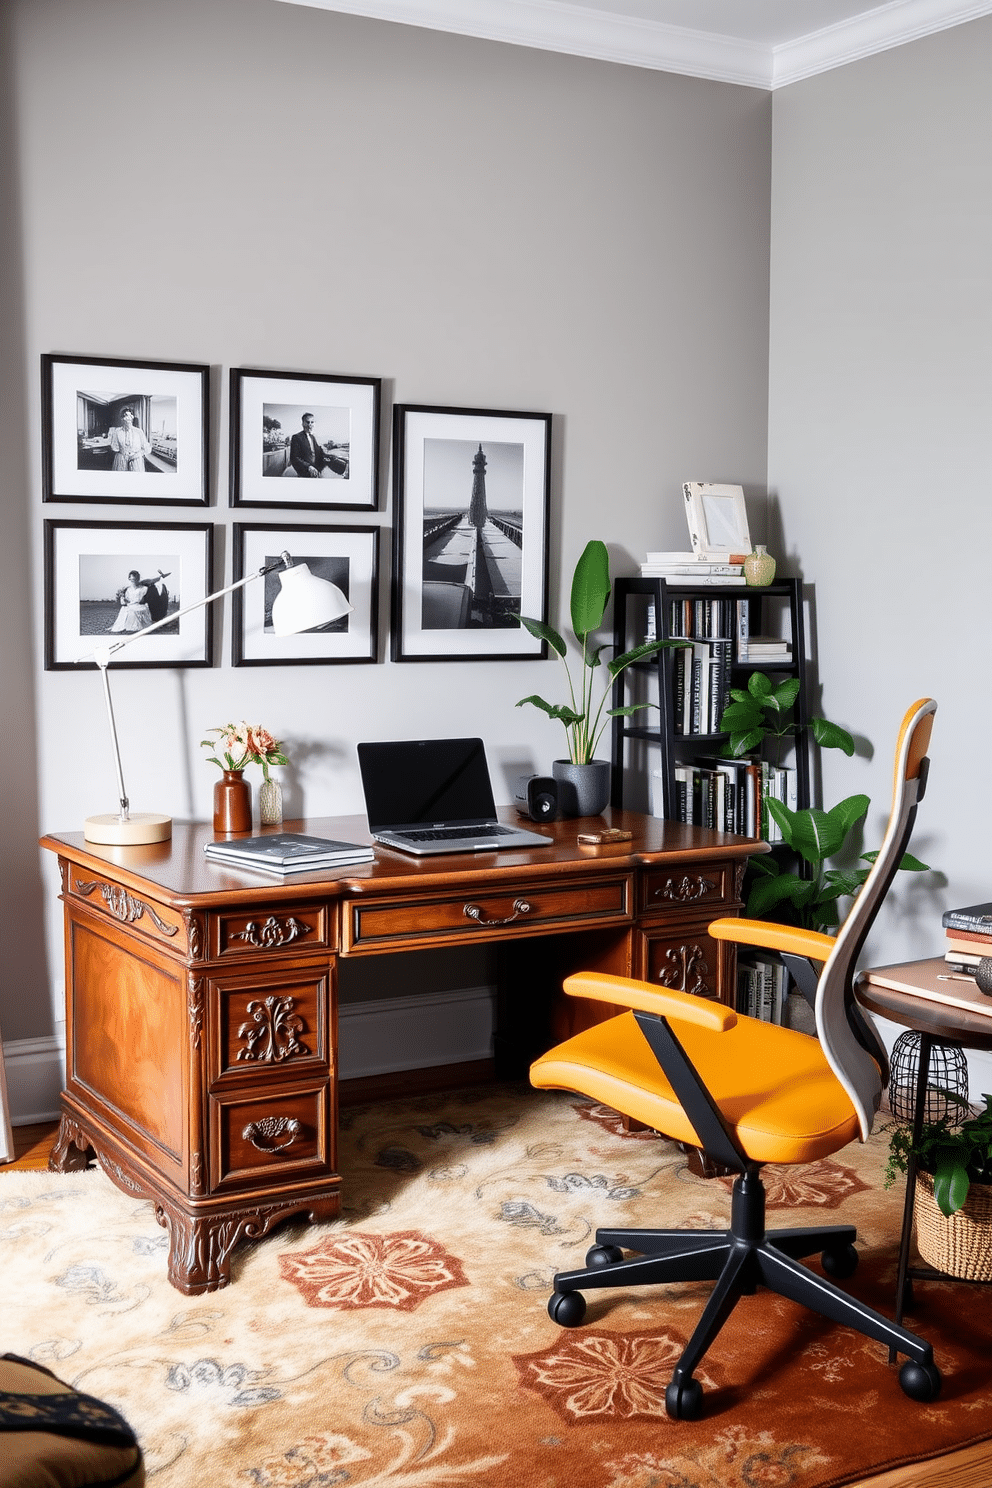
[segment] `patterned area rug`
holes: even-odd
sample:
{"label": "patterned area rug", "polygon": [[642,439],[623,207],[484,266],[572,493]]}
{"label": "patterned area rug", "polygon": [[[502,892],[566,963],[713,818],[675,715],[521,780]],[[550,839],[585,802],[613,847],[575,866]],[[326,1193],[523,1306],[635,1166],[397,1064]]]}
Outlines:
{"label": "patterned area rug", "polygon": [[[742,1302],[700,1368],[706,1415],[696,1423],[669,1421],[663,1390],[710,1287],[694,1283],[641,1292],[590,1293],[586,1326],[569,1332],[551,1324],[544,1309],[554,1270],[581,1265],[597,1225],[724,1225],[729,1213],[729,1184],[692,1176],[676,1146],[648,1134],[623,1135],[611,1113],[574,1097],[505,1086],[346,1111],[342,1135],[345,1217],[323,1227],[290,1226],[236,1252],[230,1288],[186,1299],[165,1281],[166,1238],[149,1205],[119,1192],[100,1171],[66,1176],[27,1172],[0,1174],[0,1253],[4,1298],[0,1348],[32,1358],[121,1410],[138,1432],[157,1488],[373,1488],[491,1485],[516,1488],[826,1488],[992,1436],[991,1325],[986,1293],[952,1281],[920,1285],[910,1325],[931,1340],[946,1383],[938,1402],[924,1407],[905,1399],[882,1348],[762,1291]],[[887,1138],[802,1169],[766,1169],[774,1224],[855,1222],[863,1260],[848,1288],[891,1312],[901,1194],[882,1187]]]}

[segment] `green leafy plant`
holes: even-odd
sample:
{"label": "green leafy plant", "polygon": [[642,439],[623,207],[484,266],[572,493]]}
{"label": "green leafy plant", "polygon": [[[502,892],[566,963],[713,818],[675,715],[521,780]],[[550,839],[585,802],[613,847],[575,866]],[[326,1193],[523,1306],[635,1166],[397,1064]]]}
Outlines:
{"label": "green leafy plant", "polygon": [[[919,1167],[933,1176],[935,1201],[947,1219],[965,1204],[971,1183],[992,1184],[992,1095],[983,1094],[984,1110],[956,1125],[946,1117],[935,1123],[925,1123],[918,1143],[914,1146],[910,1128],[903,1126],[890,1127],[890,1150],[885,1179],[887,1188],[895,1180],[897,1173],[906,1173],[911,1155],[915,1157]],[[966,1105],[960,1096],[944,1091],[946,1097]]]}
{"label": "green leafy plant", "polygon": [[[858,861],[868,866],[834,869],[827,867],[827,860],[843,852],[853,829],[864,819],[871,801],[867,795],[857,794],[844,799],[829,810],[810,808],[794,811],[778,800],[767,798],[764,808],[780,829],[785,843],[809,866],[803,875],[783,868],[773,854],[751,858],[746,914],[749,918],[767,919],[779,914],[805,928],[829,931],[840,922],[838,900],[858,893],[878,855],[876,851],[861,854]],[[798,678],[789,678],[776,685],[765,673],[753,672],[745,689],[731,689],[731,701],[721,717],[720,728],[730,735],[725,752],[735,758],[760,749],[770,737],[775,742],[774,763],[779,763],[785,744],[799,733],[794,708],[800,685]],[[820,716],[808,722],[814,741],[822,748],[837,748],[850,758],[854,753],[854,740],[847,731]],[[926,872],[929,867],[908,853],[899,861],[901,871]]]}
{"label": "green leafy plant", "polygon": [[601,692],[597,685],[602,652],[608,643],[593,644],[594,633],[601,628],[611,593],[608,550],[602,541],[589,541],[576,565],[571,586],[570,615],[574,636],[581,653],[581,674],[577,685],[568,663],[566,642],[555,629],[541,621],[521,615],[520,622],[534,637],[548,644],[563,663],[568,683],[569,703],[552,705],[536,694],[519,700],[516,706],[532,704],[565,726],[570,761],[579,765],[591,762],[608,719],[615,716],[630,716],[654,704],[643,702],[607,709],[606,704],[613,681],[627,666],[657,653],[660,649],[685,642],[657,641],[644,643],[604,663],[608,676]]}

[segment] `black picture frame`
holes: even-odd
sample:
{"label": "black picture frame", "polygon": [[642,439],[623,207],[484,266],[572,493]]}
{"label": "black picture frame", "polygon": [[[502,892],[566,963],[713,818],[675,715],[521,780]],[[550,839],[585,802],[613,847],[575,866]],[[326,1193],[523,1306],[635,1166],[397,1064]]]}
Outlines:
{"label": "black picture frame", "polygon": [[[230,505],[238,507],[293,508],[336,511],[378,511],[381,378],[242,368],[232,368],[230,375]],[[311,418],[312,445],[305,437],[304,416]]]}
{"label": "black picture frame", "polygon": [[209,366],[198,364],[45,353],[41,359],[43,501],[56,502],[145,505],[207,506],[209,502]]}
{"label": "black picture frame", "polygon": [[[154,523],[89,520],[46,520],[44,524],[45,612],[45,670],[96,669],[92,653],[170,612],[195,603],[212,593],[214,527],[211,523]],[[207,604],[150,636],[135,641],[112,659],[113,669],[185,668],[213,666],[213,605]],[[133,569],[143,582],[136,586],[128,583]]]}
{"label": "black picture frame", "polygon": [[378,655],[379,560],[380,529],[376,526],[267,523],[233,525],[233,577],[235,582],[288,552],[294,560],[304,562],[316,576],[338,584],[353,606],[352,612],[326,627],[289,636],[276,636],[270,624],[271,602],[279,590],[278,571],[233,592],[232,663],[234,667],[377,663]]}
{"label": "black picture frame", "polygon": [[391,652],[393,661],[505,660],[544,659],[548,648],[516,622],[520,613],[546,622],[552,414],[404,404],[394,407],[394,515],[391,602]]}

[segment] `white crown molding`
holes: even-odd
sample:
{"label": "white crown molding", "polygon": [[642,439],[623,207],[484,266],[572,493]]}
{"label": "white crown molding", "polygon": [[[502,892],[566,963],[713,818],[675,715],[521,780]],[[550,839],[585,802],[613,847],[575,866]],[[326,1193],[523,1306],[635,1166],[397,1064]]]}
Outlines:
{"label": "white crown molding", "polygon": [[609,13],[557,0],[281,0],[290,3],[657,70],[765,89],[776,88],[991,13],[992,0],[890,0],[851,20],[776,46]]}
{"label": "white crown molding", "polygon": [[777,88],[979,18],[992,12],[992,0],[891,0],[877,8],[843,23],[775,47],[771,87]]}
{"label": "white crown molding", "polygon": [[655,23],[550,0],[436,0],[282,0],[296,4],[612,62],[767,89],[772,85],[773,54],[770,47],[735,38]]}

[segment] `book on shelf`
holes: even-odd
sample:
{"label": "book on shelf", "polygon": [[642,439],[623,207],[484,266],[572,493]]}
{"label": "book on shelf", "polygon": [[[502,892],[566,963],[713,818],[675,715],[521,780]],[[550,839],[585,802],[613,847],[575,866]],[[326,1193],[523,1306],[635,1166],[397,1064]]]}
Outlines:
{"label": "book on shelf", "polygon": [[719,731],[719,722],[730,700],[732,642],[728,639],[693,640],[676,650],[673,666],[673,729],[680,736],[708,735]]}
{"label": "book on shelf", "polygon": [[295,833],[278,833],[243,838],[239,840],[227,839],[207,842],[203,848],[206,858],[231,866],[238,866],[276,874],[280,876],[294,872],[317,871],[322,868],[358,862],[373,861],[374,849],[369,845],[316,837]]}
{"label": "book on shelf", "polygon": [[715,586],[734,587],[746,587],[746,581],[743,575],[735,575],[703,574],[695,576],[647,570],[642,566],[641,577],[664,577],[670,587],[685,587],[690,588]]}
{"label": "book on shelf", "polygon": [[784,966],[779,962],[756,956],[738,959],[738,1011],[762,1021],[782,1025],[787,995],[787,974]]}
{"label": "book on shelf", "polygon": [[747,637],[744,647],[739,649],[739,660],[743,662],[775,661],[788,664],[792,658],[792,650],[790,642],[784,639],[756,635]]}
{"label": "book on shelf", "polygon": [[958,909],[945,911],[942,917],[942,926],[946,929],[950,929],[992,934],[992,903],[984,903]]}

